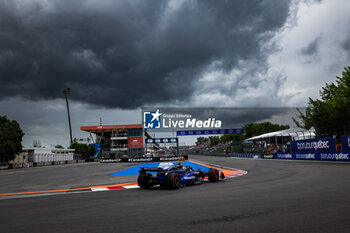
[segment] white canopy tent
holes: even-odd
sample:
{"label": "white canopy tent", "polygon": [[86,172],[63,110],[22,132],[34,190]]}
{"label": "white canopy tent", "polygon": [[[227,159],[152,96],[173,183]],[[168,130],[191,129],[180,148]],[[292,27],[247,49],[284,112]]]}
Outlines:
{"label": "white canopy tent", "polygon": [[272,132],[256,136],[246,139],[244,140],[247,141],[259,141],[270,138],[279,137],[290,137],[294,140],[299,140],[313,138],[316,136],[314,128],[312,128],[309,130],[301,128],[289,128],[291,129],[282,130],[274,132]]}
{"label": "white canopy tent", "polygon": [[309,130],[301,128],[293,128],[289,129],[283,130],[268,133],[252,137],[244,140],[243,142],[244,146],[244,150],[248,152],[266,152],[268,147],[272,144],[276,147],[284,151],[284,149],[290,150],[291,141],[296,140],[300,140],[304,139],[315,138],[315,130],[312,128]]}

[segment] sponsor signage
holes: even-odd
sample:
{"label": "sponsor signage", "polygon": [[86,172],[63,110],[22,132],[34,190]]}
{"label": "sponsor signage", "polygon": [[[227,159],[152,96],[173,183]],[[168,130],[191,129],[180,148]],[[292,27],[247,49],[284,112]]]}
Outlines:
{"label": "sponsor signage", "polygon": [[148,143],[178,143],[178,138],[153,138],[151,139],[147,139],[145,140],[147,144]]}
{"label": "sponsor signage", "polygon": [[332,137],[325,137],[323,138],[318,138],[302,140],[293,141],[293,151],[296,152],[308,152],[327,151],[334,151],[336,150],[335,143],[335,139]]}
{"label": "sponsor signage", "polygon": [[325,152],[306,152],[308,153],[291,152],[275,153],[274,156],[275,159],[279,159],[306,160],[315,160],[336,161],[350,161],[350,151],[344,151],[340,152],[332,151],[329,151]]}
{"label": "sponsor signage", "polygon": [[219,134],[231,134],[244,133],[244,130],[242,129],[219,129],[215,130],[191,130],[177,131],[177,136],[185,136],[198,135],[202,135]]}
{"label": "sponsor signage", "polygon": [[271,154],[264,154],[263,153],[262,158],[267,159],[273,159],[273,155]]}
{"label": "sponsor signage", "polygon": [[200,119],[196,118],[189,114],[169,114],[163,113],[158,109],[151,111],[143,111],[143,129],[161,129],[165,130],[174,129],[186,129],[191,128],[191,129],[214,128],[218,128],[218,129],[222,127],[222,121],[213,117],[209,117],[205,119]]}
{"label": "sponsor signage", "polygon": [[128,143],[128,148],[139,148],[143,147],[143,137],[129,137],[128,140],[127,145]]}
{"label": "sponsor signage", "polygon": [[[158,158],[128,158],[128,159],[124,161],[125,163],[126,161],[131,162],[142,162],[159,161],[178,161],[179,159],[184,157],[174,156],[172,157],[165,157],[161,158],[157,157]],[[121,159],[103,159],[105,160],[100,160],[100,163],[109,163],[124,162],[122,161]]]}
{"label": "sponsor signage", "polygon": [[350,150],[350,134],[346,135],[342,135],[341,137],[342,147],[343,150]]}

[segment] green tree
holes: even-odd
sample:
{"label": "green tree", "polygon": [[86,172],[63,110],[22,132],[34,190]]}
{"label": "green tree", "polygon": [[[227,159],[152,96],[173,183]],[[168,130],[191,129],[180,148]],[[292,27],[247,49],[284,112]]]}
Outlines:
{"label": "green tree", "polygon": [[4,163],[8,163],[10,160],[14,159],[16,154],[22,151],[22,139],[24,135],[24,134],[17,121],[13,120],[8,120],[6,116],[0,116],[0,162]]}
{"label": "green tree", "polygon": [[302,121],[297,124],[306,128],[314,127],[316,131],[317,136],[322,136],[339,135],[350,132],[350,66],[347,66],[342,73],[342,77],[336,77],[335,83],[325,84],[327,85],[320,90],[321,99],[314,100],[310,97],[305,114],[300,113],[298,118]]}
{"label": "green tree", "polygon": [[75,149],[75,153],[80,154],[81,154],[86,158],[90,158],[90,156],[93,156],[95,152],[96,151],[94,146],[93,145],[89,145],[81,143],[73,142],[70,147],[71,149]]}
{"label": "green tree", "polygon": [[88,155],[91,156],[95,155],[96,151],[96,147],[94,145],[90,144],[88,146]]}
{"label": "green tree", "polygon": [[220,137],[218,136],[209,136],[210,145],[212,146],[216,145],[220,143]]}
{"label": "green tree", "polygon": [[58,144],[58,145],[55,146],[55,148],[60,149],[64,149],[64,147],[63,146]]}
{"label": "green tree", "polygon": [[209,138],[203,137],[197,137],[196,145],[199,145],[209,141]]}
{"label": "green tree", "polygon": [[241,141],[245,139],[246,138],[244,134],[225,134],[220,137],[220,142],[224,143],[232,141]]}
{"label": "green tree", "polygon": [[290,126],[286,125],[273,124],[269,122],[263,122],[261,123],[254,123],[245,125],[244,128],[246,138],[248,138],[271,132],[273,132],[281,130],[289,129],[289,127]]}

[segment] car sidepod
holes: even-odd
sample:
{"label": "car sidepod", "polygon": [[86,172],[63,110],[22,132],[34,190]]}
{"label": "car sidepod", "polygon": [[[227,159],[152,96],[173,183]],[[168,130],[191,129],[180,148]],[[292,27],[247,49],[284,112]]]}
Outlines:
{"label": "car sidepod", "polygon": [[193,184],[195,181],[197,177],[197,175],[195,173],[191,172],[185,172],[182,177],[181,180],[182,183],[186,185]]}

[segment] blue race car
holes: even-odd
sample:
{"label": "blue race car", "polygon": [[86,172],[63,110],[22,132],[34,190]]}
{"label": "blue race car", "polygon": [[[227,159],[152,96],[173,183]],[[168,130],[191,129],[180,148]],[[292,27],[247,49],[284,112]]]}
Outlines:
{"label": "blue race car", "polygon": [[[179,164],[171,166],[167,168],[157,167],[141,167],[137,181],[139,186],[143,189],[148,189],[158,185],[165,188],[172,189],[177,189],[181,186],[193,185],[194,184],[199,184],[207,177],[210,182],[218,182],[220,178],[223,179],[225,178],[224,174],[219,175],[219,170],[210,168],[209,171],[201,171],[200,169],[194,170],[189,166],[183,166],[180,162]],[[154,175],[149,172],[157,172]]]}

